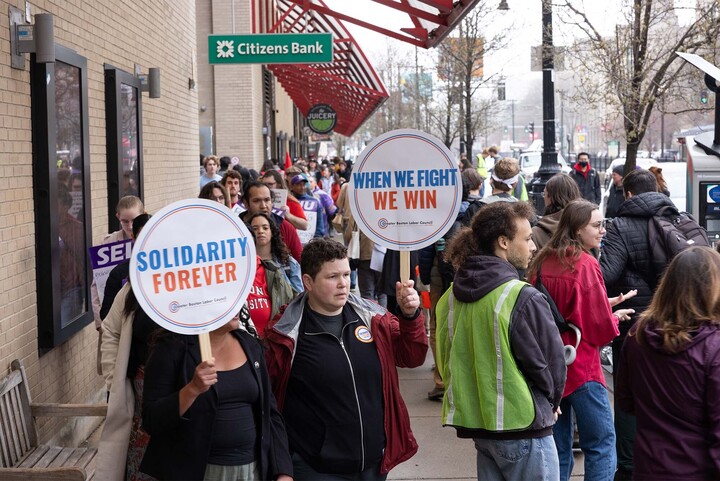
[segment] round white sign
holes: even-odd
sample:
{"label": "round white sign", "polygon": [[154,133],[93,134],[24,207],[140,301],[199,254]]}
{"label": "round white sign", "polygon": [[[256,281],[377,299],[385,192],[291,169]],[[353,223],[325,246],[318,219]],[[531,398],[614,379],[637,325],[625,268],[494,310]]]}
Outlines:
{"label": "round white sign", "polygon": [[360,154],[354,166],[349,187],[350,207],[355,220],[361,231],[374,242],[387,248],[400,251],[418,250],[433,243],[448,231],[458,215],[462,199],[462,188],[459,167],[449,149],[437,138],[421,131],[410,129],[400,129],[383,134],[372,141]]}
{"label": "round white sign", "polygon": [[167,330],[182,334],[198,334],[211,331],[223,325],[239,312],[253,284],[256,270],[256,253],[253,238],[240,218],[222,204],[204,199],[188,199],[168,205],[153,216],[143,228],[134,245],[130,265],[130,282],[139,304],[154,321]]}

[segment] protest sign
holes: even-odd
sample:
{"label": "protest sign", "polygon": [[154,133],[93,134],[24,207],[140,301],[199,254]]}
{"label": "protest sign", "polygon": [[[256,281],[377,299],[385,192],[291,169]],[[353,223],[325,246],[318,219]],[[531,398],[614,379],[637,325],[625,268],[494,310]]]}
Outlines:
{"label": "protest sign", "polygon": [[287,200],[288,192],[286,189],[270,189],[273,201],[273,209],[277,209],[283,211],[283,207],[287,204]]}
{"label": "protest sign", "polygon": [[401,129],[386,133],[373,140],[361,153],[352,174],[349,188],[350,208],[357,224],[364,234],[376,243],[390,249],[401,251],[417,250],[432,244],[449,230],[458,214],[462,198],[462,188],[457,161],[447,147],[438,139],[426,133],[411,129]]}
{"label": "protest sign", "polygon": [[131,258],[132,240],[124,240],[92,247],[88,249],[93,272],[93,277],[95,281],[100,302],[102,304],[106,282],[110,273],[114,267],[123,262]]}
{"label": "protest sign", "polygon": [[[130,263],[130,281],[139,304],[154,321],[166,329],[180,334],[205,334],[225,324],[239,312],[246,299],[255,277],[256,255],[254,242],[245,224],[224,205],[204,199],[187,199],[167,206],[152,217],[136,240]],[[206,341],[208,337],[201,335],[201,348]]]}

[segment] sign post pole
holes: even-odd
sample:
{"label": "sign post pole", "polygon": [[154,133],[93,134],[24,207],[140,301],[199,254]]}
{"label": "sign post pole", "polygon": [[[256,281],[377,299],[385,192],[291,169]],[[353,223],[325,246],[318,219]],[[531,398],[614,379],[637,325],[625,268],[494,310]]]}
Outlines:
{"label": "sign post pole", "polygon": [[410,279],[410,251],[400,251],[400,278],[402,283],[404,283]]}
{"label": "sign post pole", "polygon": [[201,360],[206,361],[212,358],[212,352],[210,340],[208,331],[198,335],[199,340],[199,344],[201,355]]}

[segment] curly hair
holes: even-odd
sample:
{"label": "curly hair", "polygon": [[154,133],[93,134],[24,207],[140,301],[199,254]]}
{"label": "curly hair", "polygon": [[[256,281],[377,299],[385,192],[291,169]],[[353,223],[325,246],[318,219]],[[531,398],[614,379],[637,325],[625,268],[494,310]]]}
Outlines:
{"label": "curly hair", "polygon": [[582,254],[584,248],[578,232],[591,221],[592,212],[599,209],[597,205],[584,199],[579,199],[569,203],[563,210],[556,230],[550,240],[534,258],[528,270],[528,279],[537,273],[545,260],[551,255],[555,255],[559,260],[562,266],[571,271],[574,270],[574,265]]}
{"label": "curly hair", "polygon": [[456,270],[462,266],[469,257],[479,255],[495,255],[495,248],[497,240],[500,236],[505,236],[512,240],[517,233],[516,219],[525,219],[531,222],[535,215],[534,207],[526,202],[495,202],[480,209],[474,216],[470,227],[465,227],[449,241],[445,251],[445,256]]}
{"label": "curly hair", "polygon": [[287,246],[283,240],[278,226],[270,214],[263,212],[257,212],[257,213],[250,215],[246,222],[254,236],[254,231],[252,228],[252,220],[258,217],[261,217],[267,220],[270,228],[271,236],[271,253],[274,259],[275,259],[282,265],[286,265],[289,261],[290,252]]}
{"label": "curly hair", "polygon": [[640,345],[646,342],[644,330],[647,325],[651,325],[661,332],[663,339],[663,347],[666,352],[673,354],[681,352],[692,339],[694,332],[703,324],[720,325],[720,254],[709,247],[701,246],[693,246],[678,254],[669,265],[664,274],[649,306],[639,317],[635,334]]}
{"label": "curly hair", "polygon": [[322,267],[325,263],[347,258],[347,250],[344,245],[336,241],[324,238],[313,238],[303,249],[300,263],[301,265],[301,271],[303,275],[308,274],[313,280]]}

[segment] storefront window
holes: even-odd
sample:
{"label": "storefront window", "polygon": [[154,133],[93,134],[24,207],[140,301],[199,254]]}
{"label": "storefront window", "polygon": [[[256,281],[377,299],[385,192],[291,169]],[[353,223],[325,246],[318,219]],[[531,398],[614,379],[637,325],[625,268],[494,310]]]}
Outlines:
{"label": "storefront window", "polygon": [[105,64],[107,143],[108,197],[109,231],[120,229],[115,214],[115,208],[120,198],[131,195],[143,198],[142,156],[142,126],[140,80],[129,73]]}
{"label": "storefront window", "polygon": [[90,294],[91,273],[86,251],[90,243],[90,190],[87,97],[87,60],[67,48],[56,46],[56,62],[52,64],[40,64],[32,62],[32,105],[34,165],[33,176],[36,222],[37,279],[38,293],[38,343],[42,352],[65,341],[91,321]]}
{"label": "storefront window", "polygon": [[88,286],[87,271],[87,249],[84,232],[84,214],[85,198],[83,186],[84,172],[83,164],[80,84],[81,69],[58,61],[54,68],[56,128],[56,151],[67,156],[58,162],[55,182],[58,194],[55,213],[58,219],[61,292],[61,328],[65,327],[87,310],[85,295]]}

